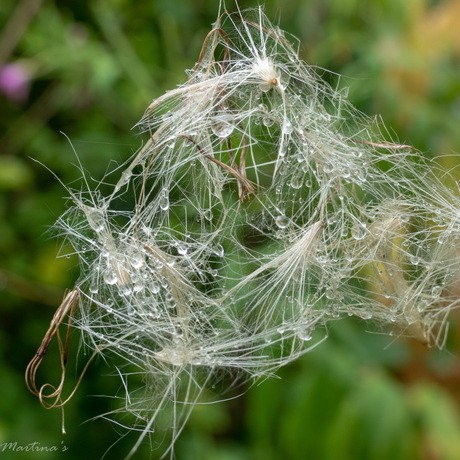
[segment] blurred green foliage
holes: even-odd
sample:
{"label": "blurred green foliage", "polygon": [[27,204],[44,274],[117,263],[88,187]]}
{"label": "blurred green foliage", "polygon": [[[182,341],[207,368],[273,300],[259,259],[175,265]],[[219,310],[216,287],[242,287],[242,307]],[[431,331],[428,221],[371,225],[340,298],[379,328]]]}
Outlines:
{"label": "blurred green foliage", "polygon": [[[193,66],[207,32],[217,16],[218,1],[201,0],[130,2],[126,0],[2,0],[0,7],[0,145],[0,341],[2,392],[0,403],[0,457],[16,459],[98,459],[126,431],[103,420],[83,422],[113,408],[111,399],[92,395],[116,394],[120,384],[111,362],[92,364],[78,391],[65,410],[66,435],[61,435],[61,413],[57,410],[46,412],[26,389],[22,373],[38,347],[66,287],[71,288],[78,274],[76,257],[55,257],[70,252],[47,230],[65,209],[68,194],[55,176],[70,187],[78,187],[78,160],[96,183],[110,167],[127,158],[141,144],[136,131],[130,131],[150,101],[186,79],[184,70]],[[351,321],[338,322],[330,332],[330,338],[298,363],[278,372],[281,378],[255,383],[252,387],[234,390],[245,395],[219,404],[198,406],[176,447],[178,460],[307,459],[460,459],[460,344],[454,315],[446,352],[433,351],[411,341],[366,333],[364,324]],[[458,166],[454,153],[460,144],[460,3],[455,0],[368,0],[266,0],[267,14],[300,40],[300,55],[334,86],[350,88],[350,101],[366,114],[381,114],[389,130],[385,135],[416,146],[450,169]],[[39,372],[44,381],[59,382],[58,350],[52,349]],[[108,458],[123,458],[137,438],[133,432],[111,447]],[[19,452],[2,443],[16,443],[20,447],[36,441],[42,446],[57,446],[57,452]],[[134,458],[158,458],[160,454],[146,444]],[[70,362],[69,378],[75,382],[79,372]],[[240,1],[241,8],[257,6],[255,1]],[[71,344],[76,351],[79,337],[74,335]],[[80,350],[80,368],[86,357]]]}

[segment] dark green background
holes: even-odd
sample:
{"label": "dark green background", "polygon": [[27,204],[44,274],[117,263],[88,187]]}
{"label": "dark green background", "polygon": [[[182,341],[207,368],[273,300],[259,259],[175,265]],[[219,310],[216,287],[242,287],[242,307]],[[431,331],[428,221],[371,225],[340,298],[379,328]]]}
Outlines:
{"label": "dark green background", "polygon": [[[194,66],[203,40],[217,16],[218,1],[203,0],[128,1],[124,0],[1,0],[0,5],[0,58],[23,65],[30,74],[30,93],[25,101],[13,102],[0,93],[0,459],[99,459],[124,431],[104,420],[86,421],[113,407],[113,400],[98,395],[114,395],[120,387],[119,379],[110,377],[114,363],[94,362],[65,412],[67,435],[60,435],[61,411],[46,411],[24,386],[23,371],[38,347],[66,287],[71,288],[79,274],[76,257],[55,259],[62,246],[48,229],[66,208],[67,192],[41,162],[69,186],[80,177],[72,147],[95,184],[111,166],[129,157],[141,143],[136,131],[130,131],[152,99],[185,80],[184,70]],[[366,333],[367,325],[346,319],[331,326],[330,338],[299,362],[279,372],[280,377],[247,388],[243,397],[223,403],[197,407],[176,448],[178,460],[363,459],[460,459],[460,343],[458,332],[459,315],[454,312],[446,351],[429,350],[414,341]],[[282,28],[300,39],[302,57],[310,64],[333,71],[323,75],[334,86],[350,88],[350,101],[368,115],[381,115],[388,128],[388,136],[415,146],[447,168],[457,168],[460,134],[460,2],[419,0],[270,0],[266,2],[266,14]],[[67,445],[67,452],[26,454],[3,448],[4,441],[25,445],[34,441],[48,447]],[[44,381],[58,382],[59,373],[56,350],[51,350],[38,375]],[[137,438],[129,434],[110,450],[106,458],[122,459]],[[159,453],[146,445],[137,452],[135,459],[159,458]],[[78,373],[71,358],[68,368],[69,392]],[[240,2],[242,8],[257,6],[255,1]],[[78,348],[78,334],[72,336],[73,351]],[[86,357],[80,356],[79,369]]]}

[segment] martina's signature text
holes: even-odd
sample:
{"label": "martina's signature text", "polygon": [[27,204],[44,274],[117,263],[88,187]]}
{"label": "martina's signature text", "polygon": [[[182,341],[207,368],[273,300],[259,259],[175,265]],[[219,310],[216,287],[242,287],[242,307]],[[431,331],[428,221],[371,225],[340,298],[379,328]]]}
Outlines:
{"label": "martina's signature text", "polygon": [[53,445],[49,446],[43,445],[37,441],[31,442],[27,444],[22,444],[16,441],[12,442],[8,442],[0,443],[0,453],[8,451],[13,452],[64,452],[68,450],[68,447],[64,443],[64,441],[61,441],[61,445]]}

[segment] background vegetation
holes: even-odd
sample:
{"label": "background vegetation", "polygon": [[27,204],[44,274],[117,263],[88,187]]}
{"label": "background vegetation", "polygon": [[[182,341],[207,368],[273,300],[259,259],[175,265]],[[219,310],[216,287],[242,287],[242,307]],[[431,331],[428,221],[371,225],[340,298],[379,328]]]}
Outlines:
{"label": "background vegetation", "polygon": [[[76,257],[55,258],[62,248],[48,228],[66,208],[66,191],[46,168],[50,169],[67,185],[80,177],[72,147],[95,182],[115,162],[122,161],[138,148],[140,140],[131,128],[142,115],[148,103],[185,79],[184,69],[193,67],[203,40],[217,14],[218,0],[153,0],[144,3],[125,0],[2,0],[0,7],[0,259],[0,457],[19,459],[99,459],[124,431],[104,420],[83,422],[110,409],[113,401],[98,395],[116,394],[120,379],[110,377],[111,363],[94,363],[65,411],[67,434],[61,436],[61,413],[57,410],[46,412],[26,389],[22,372],[38,347],[66,287],[72,287],[78,273]],[[366,324],[352,321],[337,323],[330,332],[330,338],[299,362],[279,372],[280,377],[246,389],[242,397],[215,405],[198,406],[177,446],[178,460],[287,459],[460,459],[460,341],[457,315],[453,315],[447,348],[440,352],[404,339],[366,333]],[[460,2],[425,0],[266,0],[267,15],[300,40],[302,58],[310,64],[333,71],[323,76],[335,86],[350,88],[349,98],[363,113],[382,115],[391,135],[422,150],[448,168],[456,168],[460,139]],[[37,441],[43,446],[68,446],[67,452],[23,453],[1,449],[4,442],[25,445]],[[52,349],[39,374],[47,381],[59,381],[58,357]],[[137,437],[128,434],[107,454],[111,458],[123,458]],[[134,458],[159,458],[146,444]],[[240,1],[241,8],[257,6],[255,1]],[[77,349],[78,335],[72,337],[73,350]]]}

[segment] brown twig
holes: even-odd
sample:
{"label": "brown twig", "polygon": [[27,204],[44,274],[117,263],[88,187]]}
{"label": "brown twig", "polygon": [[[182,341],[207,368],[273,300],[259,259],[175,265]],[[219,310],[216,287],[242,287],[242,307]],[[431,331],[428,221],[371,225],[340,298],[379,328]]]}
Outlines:
{"label": "brown twig", "polygon": [[[249,195],[254,194],[254,184],[246,176],[244,166],[244,160],[242,163],[240,160],[240,168],[235,168],[224,163],[218,160],[211,155],[205,152],[201,146],[195,141],[191,138],[185,135],[177,136],[183,138],[189,141],[194,144],[202,155],[214,163],[221,167],[230,174],[235,177],[241,187],[240,201],[244,200],[244,197]],[[242,166],[243,168],[243,172],[239,171]],[[234,164],[234,158],[233,161]]]}

